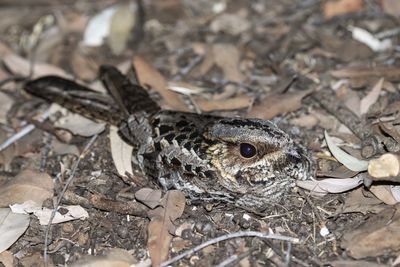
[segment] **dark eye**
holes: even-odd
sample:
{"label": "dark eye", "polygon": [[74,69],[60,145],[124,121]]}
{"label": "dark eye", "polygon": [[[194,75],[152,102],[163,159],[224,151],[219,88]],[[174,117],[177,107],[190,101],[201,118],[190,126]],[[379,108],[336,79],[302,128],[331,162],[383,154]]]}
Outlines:
{"label": "dark eye", "polygon": [[246,158],[251,158],[256,155],[257,152],[256,147],[251,144],[247,143],[241,143],[240,146],[240,152],[241,156],[245,157]]}

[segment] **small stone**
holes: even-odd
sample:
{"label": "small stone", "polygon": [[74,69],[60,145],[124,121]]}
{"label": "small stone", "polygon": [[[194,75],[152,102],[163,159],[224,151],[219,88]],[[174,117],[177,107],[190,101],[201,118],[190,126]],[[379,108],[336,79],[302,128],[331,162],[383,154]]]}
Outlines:
{"label": "small stone", "polygon": [[127,227],[118,227],[117,229],[117,233],[120,238],[124,239],[128,237],[128,231]]}
{"label": "small stone", "polygon": [[68,223],[64,223],[62,227],[62,231],[66,233],[71,233],[75,231],[74,227],[72,223],[66,222]]}

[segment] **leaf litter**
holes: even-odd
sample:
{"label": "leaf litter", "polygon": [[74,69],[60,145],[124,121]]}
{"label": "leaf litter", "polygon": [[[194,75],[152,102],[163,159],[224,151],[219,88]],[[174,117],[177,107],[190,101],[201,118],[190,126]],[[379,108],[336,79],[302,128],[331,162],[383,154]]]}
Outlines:
{"label": "leaf litter", "polygon": [[[87,135],[100,134],[91,152],[85,158],[62,204],[66,207],[77,202],[84,204],[88,215],[87,220],[75,220],[54,226],[54,245],[63,237],[72,241],[68,248],[61,241],[48,260],[59,265],[69,265],[86,253],[80,248],[91,248],[95,243],[95,253],[118,247],[125,249],[124,263],[111,258],[93,258],[93,262],[104,259],[108,264],[139,264],[128,255],[134,254],[138,261],[149,264],[149,253],[154,265],[208,240],[241,230],[276,232],[302,239],[302,245],[292,243],[289,255],[281,240],[264,243],[251,238],[227,240],[190,254],[178,264],[211,266],[227,262],[252,265],[261,262],[271,265],[288,265],[359,264],[372,266],[382,262],[387,265],[398,259],[397,230],[397,212],[386,215],[388,204],[394,211],[400,198],[396,155],[399,150],[398,104],[399,68],[396,62],[396,41],[399,26],[386,15],[398,16],[396,0],[366,2],[358,0],[295,2],[276,3],[272,1],[238,2],[230,1],[216,2],[206,0],[193,3],[184,1],[137,3],[137,13],[126,8],[118,18],[127,17],[116,31],[111,30],[112,13],[94,32],[84,25],[92,16],[119,4],[95,2],[72,9],[67,4],[56,12],[31,5],[26,17],[5,15],[5,23],[0,26],[3,37],[0,50],[4,62],[0,77],[11,80],[2,87],[14,101],[6,100],[0,115],[4,140],[19,132],[39,104],[20,95],[18,77],[30,74],[31,47],[38,46],[33,77],[49,74],[78,78],[78,82],[89,81],[94,88],[100,88],[95,69],[102,64],[135,65],[140,81],[163,107],[177,110],[272,119],[289,134],[312,150],[318,163],[318,176],[307,185],[308,190],[325,194],[316,198],[301,193],[303,189],[296,187],[285,202],[272,205],[261,216],[216,203],[200,200],[185,207],[185,200],[181,195],[177,209],[164,198],[173,191],[162,192],[156,182],[138,174],[135,164],[131,165],[131,148],[125,147],[113,129],[108,140],[108,129],[93,129],[90,122],[74,117],[59,127],[68,129],[70,137],[55,141],[42,131],[52,122],[47,120],[34,125],[42,128],[23,137],[1,152],[2,164],[1,172],[15,178],[27,165],[42,169],[53,177],[57,195],[78,156]],[[27,257],[13,258],[21,264],[42,261],[41,251],[33,249],[42,236],[38,219],[32,216],[28,230],[6,251]],[[335,89],[335,98],[328,99],[331,104],[345,104],[357,117],[340,115],[342,109],[328,110],[315,101],[316,88]],[[15,197],[16,201],[26,200],[20,195],[34,196],[45,184],[38,178],[38,184],[23,184]],[[342,147],[331,143],[325,146],[324,130],[345,140]],[[293,76],[299,77],[290,88],[280,91],[278,82]],[[362,122],[362,134],[354,135],[351,123],[354,118]],[[88,35],[94,35],[96,48],[84,44]],[[385,155],[394,156],[394,163],[378,162]],[[11,4],[7,10],[22,12],[23,6]],[[377,146],[367,147],[367,139],[378,140]],[[375,149],[372,156],[362,159],[361,154]],[[183,82],[190,85],[171,88],[170,84]],[[173,230],[180,225],[185,225],[176,237]],[[51,25],[43,23],[53,15]],[[135,35],[142,30],[145,34],[139,38]],[[315,226],[323,232],[315,235]],[[140,17],[143,8],[147,18]],[[269,257],[264,251],[275,251]],[[9,194],[1,191],[0,198]],[[46,209],[52,206],[45,200]],[[34,144],[29,142],[34,135]],[[4,25],[14,25],[12,29]]]}

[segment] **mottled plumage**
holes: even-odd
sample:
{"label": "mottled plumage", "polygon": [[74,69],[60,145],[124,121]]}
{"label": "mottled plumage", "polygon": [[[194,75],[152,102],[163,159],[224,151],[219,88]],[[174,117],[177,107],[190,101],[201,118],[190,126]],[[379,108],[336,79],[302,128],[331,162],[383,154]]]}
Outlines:
{"label": "mottled plumage", "polygon": [[261,210],[269,204],[280,200],[294,185],[296,180],[311,179],[314,175],[314,164],[308,151],[302,146],[296,143],[273,123],[265,120],[253,119],[230,118],[166,110],[162,110],[149,96],[146,90],[136,84],[135,77],[130,81],[113,67],[106,66],[101,68],[101,77],[112,98],[58,77],[48,76],[27,83],[26,90],[32,94],[53,102],[58,103],[73,111],[94,119],[100,119],[119,126],[121,138],[135,147],[135,158],[143,172],[149,176],[156,178],[165,189],[176,188],[183,191],[191,199],[228,202],[243,208]]}

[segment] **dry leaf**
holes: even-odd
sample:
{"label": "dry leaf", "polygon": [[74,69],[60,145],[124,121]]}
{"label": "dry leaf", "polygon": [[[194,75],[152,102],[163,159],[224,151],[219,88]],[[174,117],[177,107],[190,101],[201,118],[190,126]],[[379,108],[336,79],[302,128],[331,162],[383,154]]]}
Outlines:
{"label": "dry leaf", "polygon": [[364,192],[364,188],[359,188],[349,193],[347,197],[345,198],[345,202],[343,206],[337,208],[337,213],[350,213],[359,212],[364,214],[371,213],[377,213],[381,211],[387,207],[387,206],[369,192]]}
{"label": "dry leaf", "polygon": [[350,155],[341,149],[336,145],[328,134],[326,130],[325,133],[325,139],[330,151],[331,151],[332,155],[341,163],[349,169],[353,171],[358,172],[367,170],[368,166],[368,161],[362,160],[360,160]]}
{"label": "dry leaf", "polygon": [[[22,214],[29,214],[33,213],[39,220],[40,225],[48,225],[50,219],[54,209],[43,208],[37,204],[33,201],[26,201],[25,203],[19,204],[10,205],[11,210],[15,213]],[[80,219],[85,219],[89,217],[88,213],[85,209],[78,205],[71,205],[69,206],[59,206],[57,211],[51,223],[54,224]]]}
{"label": "dry leaf", "polygon": [[230,110],[248,108],[251,104],[253,101],[253,97],[243,95],[237,97],[225,99],[215,100],[207,100],[199,98],[197,98],[194,100],[196,104],[203,112],[207,112],[219,110]]}
{"label": "dry leaf", "polygon": [[44,202],[43,201],[53,196],[53,190],[54,186],[52,178],[46,173],[41,173],[30,170],[25,170],[20,172],[16,177],[0,185],[0,207],[5,207],[17,203],[23,203],[26,201],[31,200],[35,202],[40,205]]}
{"label": "dry leaf", "polygon": [[135,198],[150,208],[153,209],[158,206],[160,205],[161,197],[162,193],[161,190],[156,190],[149,188],[142,188],[135,193]]}
{"label": "dry leaf", "polygon": [[169,246],[172,239],[172,234],[174,233],[175,229],[174,221],[182,215],[185,207],[185,197],[183,193],[177,190],[167,191],[161,202],[162,206],[148,212],[151,219],[148,228],[148,248],[153,266],[158,266],[168,258]]}
{"label": "dry leaf", "polygon": [[214,33],[223,32],[228,33],[232,35],[238,35],[243,32],[247,30],[251,27],[251,23],[244,17],[238,14],[233,14],[223,13],[211,22],[210,27],[211,31],[216,32]]}
{"label": "dry leaf", "polygon": [[350,178],[338,179],[332,178],[320,180],[316,180],[296,181],[296,185],[304,189],[312,191],[314,193],[320,194],[333,193],[342,193],[348,191],[357,187],[363,183],[363,178],[359,177],[353,177],[355,178]]}
{"label": "dry leaf", "polygon": [[98,123],[83,116],[75,113],[70,112],[66,109],[57,104],[53,103],[50,108],[50,113],[52,114],[58,111],[65,115],[61,117],[61,118],[54,123],[54,126],[60,128],[65,129],[69,131],[75,135],[79,135],[89,137],[102,132],[105,128],[106,123]]}
{"label": "dry leaf", "polygon": [[371,105],[375,103],[378,99],[381,91],[384,80],[382,77],[374,86],[368,94],[361,100],[360,105],[360,114],[366,114],[369,109]]}
{"label": "dry leaf", "polygon": [[[30,62],[26,59],[19,56],[15,54],[8,54],[3,59],[4,64],[8,67],[13,74],[27,77],[30,72]],[[55,66],[44,63],[35,63],[33,66],[33,74],[32,79],[47,75],[55,75],[60,76],[64,78],[72,78],[65,71]]]}
{"label": "dry leaf", "polygon": [[314,90],[310,89],[309,90],[292,92],[281,94],[268,96],[259,103],[253,106],[253,107],[247,115],[248,118],[270,119],[274,117],[279,114],[297,110],[301,107],[301,102],[302,98],[311,93]]}
{"label": "dry leaf", "polygon": [[126,250],[118,248],[113,248],[106,252],[106,255],[93,257],[94,256],[88,256],[80,260],[71,266],[73,267],[94,267],[98,266],[121,267],[135,267],[136,259]]}
{"label": "dry leaf", "polygon": [[187,107],[177,94],[167,89],[168,85],[166,79],[162,76],[160,72],[154,68],[149,64],[142,58],[139,56],[133,57],[133,64],[136,70],[140,84],[145,87],[148,87],[157,91],[163,98],[168,107],[174,110],[183,111],[190,111]]}
{"label": "dry leaf", "polygon": [[2,92],[0,92],[0,123],[5,124],[7,124],[7,114],[14,102],[15,101],[6,94]]}
{"label": "dry leaf", "polygon": [[12,213],[9,208],[0,208],[0,237],[1,235],[0,244],[0,253],[7,249],[25,232],[29,225],[30,220],[29,215]]}
{"label": "dry leaf", "polygon": [[381,0],[382,7],[385,13],[395,16],[400,16],[400,2],[397,0]]}
{"label": "dry leaf", "polygon": [[132,155],[133,147],[126,143],[122,140],[118,133],[118,128],[114,126],[110,126],[110,140],[111,152],[114,164],[120,176],[125,177],[127,173],[133,176],[132,163]]}
{"label": "dry leaf", "polygon": [[372,185],[369,189],[375,196],[383,202],[388,205],[394,205],[398,203],[398,202],[394,197],[392,193],[391,186],[387,185]]}
{"label": "dry leaf", "polygon": [[74,74],[78,76],[80,80],[87,81],[92,81],[96,79],[98,74],[98,70],[99,66],[97,62],[96,62],[80,51],[80,49],[76,49],[73,53],[71,58],[70,60],[72,69]]}
{"label": "dry leaf", "polygon": [[303,115],[297,118],[294,118],[290,120],[290,124],[296,125],[297,126],[304,127],[310,129],[315,126],[319,123],[319,119],[315,116],[311,114],[307,115]]}
{"label": "dry leaf", "polygon": [[358,227],[344,234],[341,246],[346,249],[350,256],[357,259],[368,257],[376,257],[382,255],[386,255],[392,251],[398,251],[400,248],[400,211],[392,207],[371,216],[362,224],[357,226]]}
{"label": "dry leaf", "polygon": [[238,50],[235,46],[228,44],[214,44],[213,47],[214,62],[215,62],[217,66],[221,68],[224,74],[224,78],[229,81],[234,81],[239,83],[244,80],[243,74],[239,71],[240,55]]}
{"label": "dry leaf", "polygon": [[[8,165],[14,158],[14,157],[22,155],[32,150],[35,145],[42,140],[42,135],[40,130],[34,130],[20,139],[15,142],[4,149],[0,151],[0,164]],[[0,144],[2,144],[10,137],[6,131],[0,128]]]}
{"label": "dry leaf", "polygon": [[104,42],[105,38],[109,35],[110,29],[110,25],[113,14],[117,11],[117,6],[110,6],[94,16],[89,21],[85,30],[83,38],[83,44],[87,46],[101,46]]}
{"label": "dry leaf", "polygon": [[330,18],[334,16],[342,15],[354,12],[360,11],[363,7],[363,0],[332,0],[334,1],[329,1],[324,3],[323,10],[325,18]]}
{"label": "dry leaf", "polygon": [[131,4],[127,5],[120,5],[112,16],[110,24],[110,31],[107,39],[107,43],[111,50],[114,55],[119,55],[126,49],[127,43],[132,33],[132,30],[135,24],[136,18],[136,6]]}
{"label": "dry leaf", "polygon": [[394,125],[394,123],[390,122],[379,122],[379,128],[386,134],[392,137],[396,142],[400,143],[400,133],[399,128]]}
{"label": "dry leaf", "polygon": [[1,262],[4,266],[5,267],[12,267],[17,265],[14,262],[14,258],[13,254],[9,251],[4,251],[0,253],[0,264]]}
{"label": "dry leaf", "polygon": [[334,70],[329,73],[336,78],[344,78],[359,79],[382,78],[389,81],[400,81],[400,68],[392,67],[384,67],[378,66],[380,67],[370,68],[359,67],[357,68],[353,67],[349,68],[343,68],[339,70]]}
{"label": "dry leaf", "polygon": [[390,185],[390,189],[393,197],[397,202],[398,204],[400,201],[400,186],[398,185]]}

